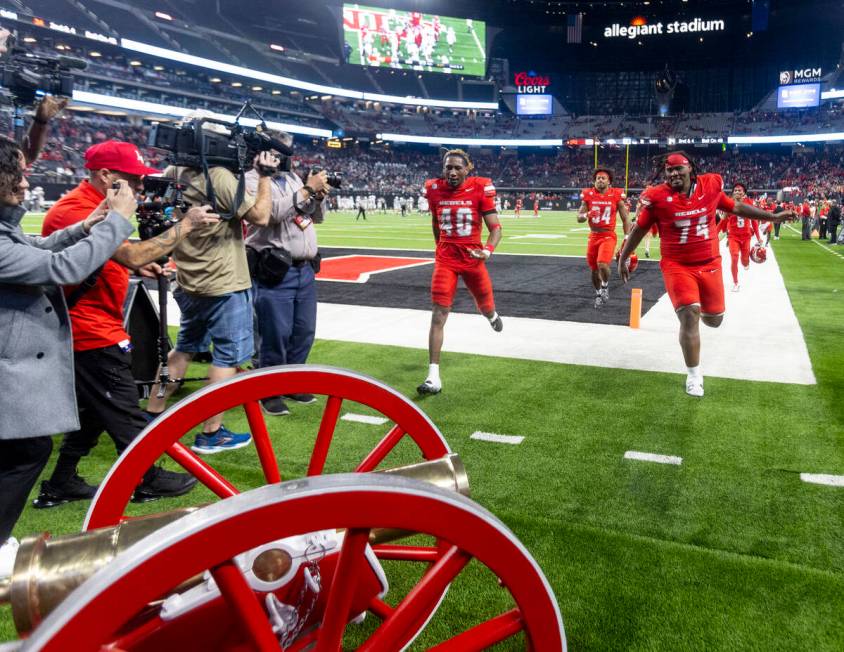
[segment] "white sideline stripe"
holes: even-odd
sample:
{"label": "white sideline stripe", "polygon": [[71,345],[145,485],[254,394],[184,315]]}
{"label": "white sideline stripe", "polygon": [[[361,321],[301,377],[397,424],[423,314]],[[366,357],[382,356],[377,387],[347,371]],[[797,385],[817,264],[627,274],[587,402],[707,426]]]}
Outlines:
{"label": "white sideline stripe", "polygon": [[844,475],[817,474],[805,473],[800,473],[800,479],[804,482],[814,484],[818,484],[839,487],[844,487]]}
{"label": "white sideline stripe", "polygon": [[682,465],[682,457],[677,456],[663,455],[633,451],[626,451],[624,455],[624,459],[628,459],[666,464],[678,465]]}
{"label": "white sideline stripe", "polygon": [[368,424],[373,425],[382,425],[388,421],[386,418],[375,416],[350,413],[346,413],[341,418],[341,420]]}
{"label": "white sideline stripe", "polygon": [[[454,313],[449,316],[443,351],[567,364],[682,374],[683,381],[678,383],[679,392],[686,373],[676,341],[678,321],[668,296],[664,294],[643,318],[638,331],[625,326],[502,316],[506,327],[503,333],[495,333],[482,315]],[[703,370],[707,378],[713,377],[807,385],[816,384],[807,347],[777,264],[775,252],[771,247],[766,264],[753,266],[750,271],[740,270],[741,292],[726,292],[727,316],[719,329],[703,328],[701,334],[704,349]],[[409,309],[361,306],[318,302],[317,339],[406,347],[427,351],[431,308]],[[168,324],[179,325],[178,307],[170,294],[168,298]],[[729,256],[725,243],[723,268],[725,287],[731,287]],[[611,294],[611,300],[629,301],[627,290]],[[496,257],[520,255],[496,253]]]}
{"label": "white sideline stripe", "polygon": [[501,443],[514,445],[518,445],[524,440],[524,436],[503,435],[499,434],[476,431],[469,437],[472,439],[497,443]]}
{"label": "white sideline stripe", "polygon": [[[828,245],[824,244],[819,240],[812,239],[811,242],[819,246],[826,251],[836,256],[840,259],[844,260],[844,255],[832,249]],[[789,224],[784,225],[793,232],[802,236],[802,232]]]}

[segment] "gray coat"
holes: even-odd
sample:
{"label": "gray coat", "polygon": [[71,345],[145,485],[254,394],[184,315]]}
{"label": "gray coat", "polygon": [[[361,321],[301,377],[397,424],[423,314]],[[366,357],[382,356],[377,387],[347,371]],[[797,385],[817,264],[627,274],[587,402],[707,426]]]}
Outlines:
{"label": "gray coat", "polygon": [[22,207],[0,207],[0,439],[12,439],[56,434],[76,430],[79,424],[74,385],[73,352],[69,316],[61,286],[79,284],[106,261],[133,230],[131,223],[113,211],[86,236],[81,222],[56,232],[45,238],[24,235],[19,224],[25,211]]}

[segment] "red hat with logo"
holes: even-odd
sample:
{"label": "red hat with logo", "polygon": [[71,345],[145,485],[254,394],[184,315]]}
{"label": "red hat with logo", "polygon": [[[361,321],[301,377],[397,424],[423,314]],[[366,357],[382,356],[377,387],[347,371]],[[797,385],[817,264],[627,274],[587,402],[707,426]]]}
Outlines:
{"label": "red hat with logo", "polygon": [[86,169],[93,170],[106,169],[139,176],[152,175],[158,175],[161,171],[145,165],[142,155],[136,146],[130,143],[110,140],[92,146],[87,149],[84,155]]}

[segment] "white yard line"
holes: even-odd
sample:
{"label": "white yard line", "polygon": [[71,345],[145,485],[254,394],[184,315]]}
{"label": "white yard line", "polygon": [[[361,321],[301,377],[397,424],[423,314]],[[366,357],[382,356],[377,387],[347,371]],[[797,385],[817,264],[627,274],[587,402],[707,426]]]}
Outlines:
{"label": "white yard line", "polygon": [[[824,244],[819,240],[813,239],[810,241],[819,246],[826,251],[836,256],[841,260],[844,260],[844,254],[841,253],[833,249],[826,244]],[[802,232],[798,230],[789,224],[784,225],[792,231],[797,234],[802,236]]]}
{"label": "white yard line", "polygon": [[489,433],[480,431],[476,431],[469,437],[472,439],[484,441],[514,445],[518,445],[524,440],[524,436],[504,435],[493,433]]}
{"label": "white yard line", "polygon": [[626,451],[624,455],[624,459],[643,461],[663,464],[678,465],[682,465],[682,458],[678,456],[663,455],[636,451]]}
{"label": "white yard line", "polygon": [[844,475],[817,474],[801,473],[800,478],[803,482],[838,487],[844,487]]}
{"label": "white yard line", "polygon": [[388,419],[381,417],[351,413],[346,413],[341,418],[341,420],[352,422],[362,423],[372,425],[382,425],[388,422]]}

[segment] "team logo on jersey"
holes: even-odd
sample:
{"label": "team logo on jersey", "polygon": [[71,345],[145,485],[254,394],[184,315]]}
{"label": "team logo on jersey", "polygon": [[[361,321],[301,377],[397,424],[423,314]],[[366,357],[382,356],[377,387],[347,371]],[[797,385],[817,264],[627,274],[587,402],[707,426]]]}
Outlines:
{"label": "team logo on jersey", "polygon": [[667,202],[669,202],[669,203],[673,201],[673,197],[672,196],[668,196],[667,198]]}
{"label": "team logo on jersey", "polygon": [[438,188],[438,184],[434,183],[435,184],[432,184],[431,188],[435,190]]}

